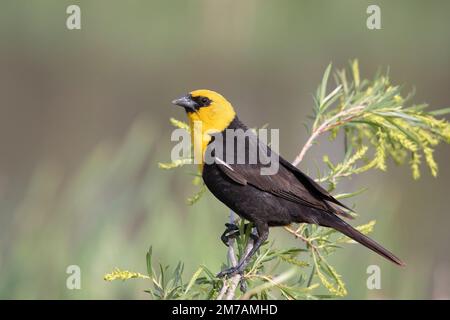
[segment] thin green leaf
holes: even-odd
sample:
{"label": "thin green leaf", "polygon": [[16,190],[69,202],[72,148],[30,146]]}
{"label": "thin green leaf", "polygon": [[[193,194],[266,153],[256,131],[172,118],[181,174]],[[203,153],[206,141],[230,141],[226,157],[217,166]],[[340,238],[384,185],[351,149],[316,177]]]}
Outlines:
{"label": "thin green leaf", "polygon": [[428,113],[434,116],[439,116],[443,115],[448,114],[450,113],[450,106],[449,108],[445,108],[437,110],[431,111]]}
{"label": "thin green leaf", "polygon": [[364,192],[368,190],[368,188],[363,188],[361,189],[351,193],[343,193],[335,195],[333,196],[337,199],[344,199],[353,197],[363,193]]}
{"label": "thin green leaf", "polygon": [[148,274],[150,278],[153,278],[152,258],[152,247],[151,245],[146,255],[147,275]]}
{"label": "thin green leaf", "polygon": [[321,84],[320,88],[320,92],[319,99],[320,105],[322,105],[325,97],[327,86],[329,76],[331,71],[332,66],[331,62],[327,67],[324,73]]}
{"label": "thin green leaf", "polygon": [[203,267],[199,267],[195,273],[194,273],[189,282],[185,290],[184,295],[186,295],[194,284],[197,279],[203,271],[204,270]]}

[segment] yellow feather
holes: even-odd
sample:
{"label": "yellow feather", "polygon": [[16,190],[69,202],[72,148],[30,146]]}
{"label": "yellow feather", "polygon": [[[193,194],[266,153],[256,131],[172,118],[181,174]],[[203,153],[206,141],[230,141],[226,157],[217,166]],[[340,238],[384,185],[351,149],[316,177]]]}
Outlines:
{"label": "yellow feather", "polygon": [[204,154],[207,146],[211,139],[210,134],[220,132],[226,129],[236,116],[234,109],[231,104],[223,96],[216,92],[209,90],[202,89],[193,91],[190,94],[194,97],[200,96],[209,98],[212,102],[209,106],[202,107],[195,112],[189,112],[188,114],[190,130],[191,128],[192,143],[194,147],[194,158],[196,163],[202,163]]}

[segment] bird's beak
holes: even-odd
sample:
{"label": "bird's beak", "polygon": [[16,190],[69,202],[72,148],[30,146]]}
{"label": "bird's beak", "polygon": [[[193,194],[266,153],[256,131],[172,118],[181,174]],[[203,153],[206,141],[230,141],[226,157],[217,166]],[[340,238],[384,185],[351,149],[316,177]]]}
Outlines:
{"label": "bird's beak", "polygon": [[190,95],[187,95],[180,98],[176,99],[172,101],[172,104],[180,106],[185,108],[187,112],[188,111],[195,112],[197,105],[197,103],[192,99]]}

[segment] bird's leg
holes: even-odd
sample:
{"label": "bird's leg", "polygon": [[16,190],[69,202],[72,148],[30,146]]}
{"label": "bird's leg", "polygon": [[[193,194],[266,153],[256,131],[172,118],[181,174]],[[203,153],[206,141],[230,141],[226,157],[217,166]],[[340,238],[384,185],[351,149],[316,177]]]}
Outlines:
{"label": "bird's leg", "polygon": [[[221,236],[221,241],[227,246],[229,246],[229,240],[235,238],[240,235],[240,231],[238,226],[235,224],[229,223],[225,223],[226,229]],[[246,233],[248,229],[251,225],[248,223],[244,225],[244,233]],[[250,237],[255,241],[256,241],[256,236],[252,233],[250,233]]]}
{"label": "bird's leg", "polygon": [[267,240],[269,232],[269,228],[267,224],[263,223],[257,223],[256,227],[258,235],[254,243],[253,247],[241,260],[237,266],[226,269],[220,272],[217,277],[231,276],[237,274],[242,274],[248,264],[251,260],[252,256],[256,253],[263,243]]}

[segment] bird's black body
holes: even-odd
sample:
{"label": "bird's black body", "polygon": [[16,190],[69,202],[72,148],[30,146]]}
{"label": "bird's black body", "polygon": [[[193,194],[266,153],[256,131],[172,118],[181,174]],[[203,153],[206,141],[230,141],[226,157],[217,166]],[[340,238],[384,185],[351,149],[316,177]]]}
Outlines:
{"label": "bird's black body", "polygon": [[[345,206],[337,201],[325,190],[295,167],[279,156],[279,169],[276,174],[264,176],[260,174],[261,164],[236,164],[236,155],[234,155],[234,164],[223,164],[217,161],[210,164],[204,164],[202,174],[203,179],[207,187],[217,198],[240,216],[254,224],[260,237],[260,243],[255,243],[255,251],[267,238],[269,227],[289,225],[294,222],[299,223],[310,223],[333,228],[398,264],[403,264],[398,258],[371,239],[361,233],[342,220],[336,215],[349,216],[336,205]],[[256,135],[246,136],[244,148],[245,152],[249,152],[249,144],[254,143],[261,145]],[[235,130],[239,129],[248,130],[236,116],[227,129]],[[225,146],[227,137],[224,131],[219,133],[222,137]],[[238,139],[234,138],[235,152],[239,143]],[[226,147],[223,148],[223,162],[226,158]],[[269,147],[262,145],[268,152],[272,152]]]}
{"label": "bird's black body", "polygon": [[[302,220],[298,204],[294,202],[284,199],[271,193],[244,182],[237,182],[226,173],[222,164],[215,162],[203,166],[202,176],[205,183],[209,190],[222,202],[240,216],[252,222],[256,225],[261,224],[266,224],[269,226],[284,226],[294,222],[305,222],[314,223],[314,220],[310,218],[308,213]],[[241,172],[246,171],[251,174],[261,175],[259,170],[262,165],[240,164],[229,164],[234,169],[240,169]],[[237,130],[238,129],[248,130],[236,117],[232,122],[227,129]],[[244,150],[249,151],[250,138],[246,138]],[[222,131],[223,143],[227,142],[226,134]],[[224,146],[223,160],[227,159],[226,150]],[[238,138],[234,142],[237,150]],[[236,160],[236,154],[232,157]],[[281,167],[280,170],[286,170]]]}

